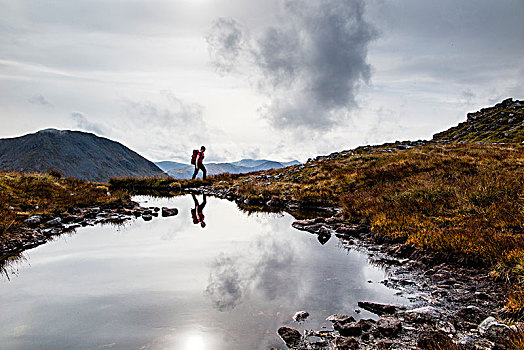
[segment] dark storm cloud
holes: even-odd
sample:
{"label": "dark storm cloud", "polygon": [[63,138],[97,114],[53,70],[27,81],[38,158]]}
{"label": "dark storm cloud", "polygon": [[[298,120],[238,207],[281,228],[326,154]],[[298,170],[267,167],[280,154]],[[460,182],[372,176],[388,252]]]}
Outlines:
{"label": "dark storm cloud", "polygon": [[44,96],[40,94],[30,97],[27,101],[30,103],[43,106],[52,106],[52,103]]}
{"label": "dark storm cloud", "polygon": [[[214,40],[210,46],[211,57],[215,65],[224,66],[217,58],[229,56],[236,60],[242,57],[247,64],[251,63],[257,74],[258,87],[270,97],[270,101],[263,109],[263,115],[268,118],[275,127],[294,129],[298,128],[329,129],[342,119],[346,118],[349,111],[357,105],[355,99],[359,86],[369,80],[371,71],[370,66],[366,61],[368,44],[377,36],[373,26],[364,19],[364,3],[359,0],[337,0],[304,2],[293,0],[289,0],[284,3],[280,24],[267,28],[253,40],[248,41],[232,40],[233,46],[226,40]],[[227,22],[218,20],[207,38],[240,38],[248,35],[239,33],[240,25],[230,18]]]}
{"label": "dark storm cloud", "polygon": [[245,47],[244,34],[241,27],[234,19],[228,18],[220,18],[215,21],[213,28],[206,37],[206,39],[209,49],[209,53],[212,59],[212,63],[219,72],[224,73],[232,71],[235,69],[239,56]]}
{"label": "dark storm cloud", "polygon": [[76,123],[76,125],[78,128],[83,130],[92,132],[98,135],[105,135],[105,134],[102,130],[102,128],[98,125],[89,121],[88,118],[81,112],[75,111],[71,113],[71,117],[73,118]]}

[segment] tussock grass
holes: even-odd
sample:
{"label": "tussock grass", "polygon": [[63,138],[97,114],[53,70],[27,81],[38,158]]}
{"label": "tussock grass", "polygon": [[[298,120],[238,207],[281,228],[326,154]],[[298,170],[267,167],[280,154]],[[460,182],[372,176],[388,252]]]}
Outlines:
{"label": "tussock grass", "polygon": [[[505,279],[519,286],[524,286],[524,146],[516,144],[501,145],[457,144],[449,145],[432,144],[402,151],[382,152],[383,148],[376,147],[370,151],[347,152],[335,158],[309,162],[303,166],[295,166],[266,173],[270,180],[249,176],[233,180],[230,186],[236,187],[238,193],[267,198],[273,196],[284,198],[311,201],[342,206],[344,217],[349,221],[368,222],[377,234],[411,243],[423,249],[433,250],[466,263],[492,267],[494,277]],[[508,300],[508,305],[515,313],[524,311],[524,298],[519,293]]]}
{"label": "tussock grass", "polygon": [[114,205],[123,203],[129,200],[129,195],[123,191],[114,191],[109,194],[107,184],[95,183],[73,178],[64,178],[56,172],[46,174],[0,173],[0,236],[4,237],[21,225],[23,220],[28,216],[34,214],[59,215],[77,207],[85,207],[95,205]]}

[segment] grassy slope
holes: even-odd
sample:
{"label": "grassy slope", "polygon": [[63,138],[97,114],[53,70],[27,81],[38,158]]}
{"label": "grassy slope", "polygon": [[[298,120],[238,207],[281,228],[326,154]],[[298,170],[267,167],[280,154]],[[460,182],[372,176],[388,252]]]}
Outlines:
{"label": "grassy slope", "polygon": [[95,205],[104,205],[120,203],[129,199],[127,194],[119,191],[107,196],[107,185],[71,178],[60,178],[60,174],[34,174],[0,173],[0,239],[4,238],[22,225],[24,219],[30,215],[38,214],[51,215],[59,215],[77,207],[85,207]]}
{"label": "grassy slope", "polygon": [[431,144],[402,151],[384,152],[384,147],[377,147],[370,151],[360,150],[342,153],[337,156],[309,162],[302,166],[296,166],[269,172],[265,176],[253,175],[228,179],[226,175],[221,177],[221,185],[233,188],[239,194],[249,197],[262,197],[267,200],[273,197],[311,201],[342,206],[345,218],[349,221],[365,221],[370,223],[374,232],[406,241],[424,249],[431,249],[467,262],[491,267],[495,276],[512,280],[515,284],[515,293],[509,298],[508,309],[522,313],[524,305],[524,295],[521,290],[524,285],[524,144],[492,145],[467,144]]}

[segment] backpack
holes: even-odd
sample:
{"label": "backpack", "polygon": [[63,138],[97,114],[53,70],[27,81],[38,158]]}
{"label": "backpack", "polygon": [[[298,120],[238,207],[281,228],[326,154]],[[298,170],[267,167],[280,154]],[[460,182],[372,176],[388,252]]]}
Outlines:
{"label": "backpack", "polygon": [[199,152],[199,150],[193,150],[193,153],[191,159],[191,164],[195,165],[196,163],[196,159]]}

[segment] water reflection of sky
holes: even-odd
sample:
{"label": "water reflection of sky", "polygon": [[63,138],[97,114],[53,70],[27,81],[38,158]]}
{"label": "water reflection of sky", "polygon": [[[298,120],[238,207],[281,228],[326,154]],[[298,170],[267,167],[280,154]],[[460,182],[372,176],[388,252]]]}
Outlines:
{"label": "water reflection of sky", "polygon": [[[314,235],[292,229],[292,216],[277,214],[245,214],[237,210],[235,204],[210,197],[204,211],[207,227],[193,224],[191,209],[194,205],[192,198],[187,196],[170,199],[140,199],[144,205],[178,207],[179,216],[155,219],[149,223],[139,219],[120,228],[109,226],[83,228],[76,234],[62,238],[27,252],[16,277],[0,280],[0,323],[0,344],[10,349],[174,349],[178,350],[265,349],[284,346],[275,333],[278,328],[286,324],[296,328],[316,329],[328,324],[324,318],[335,312],[364,317],[373,316],[363,311],[359,316],[353,313],[359,300],[404,303],[392,291],[377,283],[385,277],[383,271],[367,264],[366,255],[341,249],[335,236],[322,247]],[[298,310],[306,310],[312,315],[303,325],[297,325],[290,318]]]}

